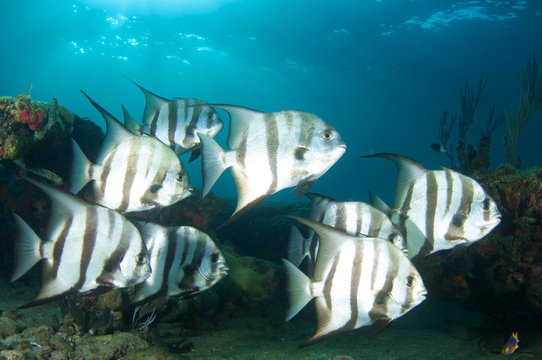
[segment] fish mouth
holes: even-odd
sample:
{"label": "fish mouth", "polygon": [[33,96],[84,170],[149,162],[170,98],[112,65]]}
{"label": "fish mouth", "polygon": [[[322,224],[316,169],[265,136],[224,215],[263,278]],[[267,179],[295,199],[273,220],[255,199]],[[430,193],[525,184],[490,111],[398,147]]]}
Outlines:
{"label": "fish mouth", "polygon": [[422,290],[417,293],[418,297],[423,297],[425,299],[427,297],[427,293],[428,294],[426,289]]}

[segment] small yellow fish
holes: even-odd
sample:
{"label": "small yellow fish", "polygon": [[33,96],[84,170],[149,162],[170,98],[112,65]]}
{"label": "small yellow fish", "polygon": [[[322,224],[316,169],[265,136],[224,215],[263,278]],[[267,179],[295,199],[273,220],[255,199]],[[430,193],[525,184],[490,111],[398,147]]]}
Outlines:
{"label": "small yellow fish", "polygon": [[519,343],[517,332],[513,332],[512,334],[506,343],[501,352],[501,354],[508,355],[512,354],[519,347],[518,343]]}

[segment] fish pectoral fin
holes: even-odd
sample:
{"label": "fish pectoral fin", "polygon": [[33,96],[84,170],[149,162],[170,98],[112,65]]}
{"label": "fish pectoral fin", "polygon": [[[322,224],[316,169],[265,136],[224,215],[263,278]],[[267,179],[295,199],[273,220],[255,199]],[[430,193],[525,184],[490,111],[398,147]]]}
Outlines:
{"label": "fish pectoral fin", "polygon": [[293,192],[297,190],[298,190],[298,194],[295,196],[298,198],[306,194],[310,189],[317,179],[318,178],[312,178],[312,177],[299,183],[292,191]]}

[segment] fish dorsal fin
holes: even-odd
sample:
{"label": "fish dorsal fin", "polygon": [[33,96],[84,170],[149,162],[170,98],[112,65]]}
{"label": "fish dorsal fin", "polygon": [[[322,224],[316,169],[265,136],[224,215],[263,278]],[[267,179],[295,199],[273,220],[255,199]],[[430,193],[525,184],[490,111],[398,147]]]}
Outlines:
{"label": "fish dorsal fin", "polygon": [[363,157],[381,157],[392,161],[396,164],[398,171],[397,182],[394,197],[393,208],[395,209],[399,208],[402,204],[409,188],[417,178],[429,171],[422,165],[407,157],[390,153],[378,153],[378,154],[362,156]]}
{"label": "fish dorsal fin", "polygon": [[209,106],[227,111],[230,117],[230,127],[227,142],[228,149],[236,149],[243,139],[244,135],[251,123],[262,117],[264,113],[259,111],[243,107],[223,104],[209,104]]}
{"label": "fish dorsal fin", "polygon": [[89,205],[85,202],[72,194],[54,186],[26,177],[25,179],[42,190],[50,197],[52,205],[51,216],[51,223],[55,224],[74,214],[85,210]]}
{"label": "fish dorsal fin", "polygon": [[124,125],[132,134],[137,135],[141,135],[143,129],[141,125],[131,116],[125,106],[121,104],[121,105],[123,112],[124,121]]}
{"label": "fish dorsal fin", "polygon": [[295,216],[289,216],[289,217],[298,221],[311,228],[319,237],[320,243],[317,257],[316,266],[314,270],[314,281],[323,281],[324,273],[331,259],[339,252],[341,247],[348,241],[355,241],[355,238],[330,226],[322,224],[312,220]]}
{"label": "fish dorsal fin", "polygon": [[141,237],[145,243],[150,253],[149,248],[156,239],[160,236],[166,236],[168,228],[157,224],[148,222],[140,221],[136,221],[136,225],[139,231]]}
{"label": "fish dorsal fin", "polygon": [[105,138],[101,147],[97,162],[101,163],[104,158],[114,149],[121,143],[129,140],[134,136],[131,132],[124,127],[123,124],[98,104],[91,99],[84,91],[81,91],[98,111],[100,112],[106,122],[106,131]]}
{"label": "fish dorsal fin", "polygon": [[172,100],[170,100],[157,95],[144,88],[133,80],[128,79],[133,83],[142,91],[145,97],[146,103],[142,119],[144,126],[150,126],[155,113],[165,104]]}

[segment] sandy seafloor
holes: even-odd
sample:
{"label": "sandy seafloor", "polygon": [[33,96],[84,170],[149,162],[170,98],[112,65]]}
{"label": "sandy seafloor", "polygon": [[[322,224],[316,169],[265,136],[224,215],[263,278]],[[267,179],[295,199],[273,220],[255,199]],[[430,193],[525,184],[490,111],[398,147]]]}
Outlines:
{"label": "sandy seafloor", "polygon": [[[120,357],[110,357],[85,355],[74,358],[172,359],[242,359],[246,360],[267,359],[344,359],[339,356],[348,356],[353,359],[387,359],[392,360],[413,359],[542,359],[542,332],[520,331],[520,350],[509,356],[500,355],[499,351],[503,344],[503,332],[464,327],[450,331],[441,323],[445,316],[461,321],[476,321],[482,315],[465,310],[461,306],[438,303],[428,303],[420,306],[396,321],[391,327],[377,334],[367,334],[365,329],[343,333],[321,343],[298,350],[298,345],[310,337],[316,329],[314,308],[310,306],[289,322],[284,322],[284,306],[271,306],[262,311],[256,308],[238,309],[225,318],[219,314],[199,317],[200,325],[183,333],[184,341],[191,344],[191,351],[175,354],[166,351],[159,345],[145,345],[143,349],[127,351]],[[54,323],[58,324],[62,318],[58,304],[54,302],[27,309],[16,310],[16,307],[31,299],[37,291],[19,283],[11,284],[4,278],[0,278],[0,309],[4,312],[16,313],[17,319],[28,327]],[[109,337],[99,338],[98,346],[106,348]],[[143,340],[143,333],[131,329],[131,334]],[[159,317],[150,327],[161,327]],[[90,341],[93,335],[83,335],[83,341]],[[0,349],[5,346],[0,339]]]}

